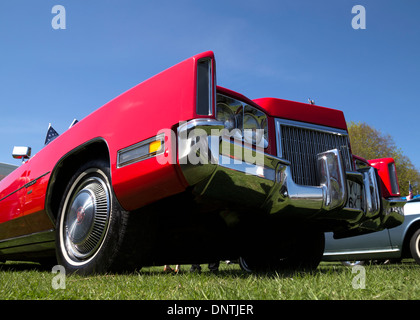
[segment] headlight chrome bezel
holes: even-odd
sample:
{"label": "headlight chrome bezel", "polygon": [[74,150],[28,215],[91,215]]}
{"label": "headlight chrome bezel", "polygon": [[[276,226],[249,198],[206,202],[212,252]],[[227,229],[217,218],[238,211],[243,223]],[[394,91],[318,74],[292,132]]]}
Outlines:
{"label": "headlight chrome bezel", "polygon": [[[264,148],[264,149],[268,147],[268,122],[267,115],[263,112],[255,107],[245,102],[220,93],[217,94],[216,115],[216,119],[225,123],[227,123],[225,117],[221,116],[222,112],[218,112],[220,110],[228,108],[234,116],[234,121],[235,127],[225,125],[225,127],[230,134],[230,137],[242,139],[243,142],[257,147]],[[247,124],[247,118],[250,122],[254,121],[254,125]],[[240,134],[237,134],[239,130]],[[224,110],[223,114],[225,114]]]}

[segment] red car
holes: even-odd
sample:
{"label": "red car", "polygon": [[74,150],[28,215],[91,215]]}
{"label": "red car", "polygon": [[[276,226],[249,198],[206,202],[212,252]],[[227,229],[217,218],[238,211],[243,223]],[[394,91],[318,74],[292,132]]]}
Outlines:
{"label": "red car", "polygon": [[[372,163],[352,155],[345,119],[341,111],[308,104],[272,98],[251,100],[240,94],[216,85],[216,66],[213,52],[206,52],[192,57],[141,83],[117,97],[74,125],[58,137],[47,137],[46,146],[31,158],[29,148],[15,148],[14,157],[23,159],[22,165],[0,181],[0,260],[24,259],[42,261],[54,258],[70,272],[88,274],[115,271],[155,264],[180,263],[204,263],[224,259],[238,259],[245,270],[291,267],[316,268],[322,257],[324,249],[324,232],[331,231],[338,237],[347,237],[397,226],[403,221],[403,202],[396,199],[399,192],[395,168],[378,161]],[[380,163],[379,170],[375,169],[375,163]]]}

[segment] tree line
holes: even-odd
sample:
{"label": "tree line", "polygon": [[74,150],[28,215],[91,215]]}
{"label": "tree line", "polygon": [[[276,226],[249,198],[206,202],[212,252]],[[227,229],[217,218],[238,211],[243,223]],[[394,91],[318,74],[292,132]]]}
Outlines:
{"label": "tree line", "polygon": [[363,122],[354,122],[352,121],[347,124],[353,154],[357,155],[366,159],[372,159],[392,157],[395,161],[401,196],[407,196],[409,193],[409,182],[411,184],[414,195],[418,194],[418,190],[420,189],[420,172],[412,163],[410,159],[405,155],[401,149],[397,147],[392,137],[388,134],[383,133]]}

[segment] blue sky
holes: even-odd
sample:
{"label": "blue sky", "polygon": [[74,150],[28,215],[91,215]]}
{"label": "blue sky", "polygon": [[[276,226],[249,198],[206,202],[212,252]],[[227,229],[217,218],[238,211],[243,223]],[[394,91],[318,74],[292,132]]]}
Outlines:
{"label": "blue sky", "polygon": [[[310,97],[320,105],[343,110],[347,121],[362,121],[391,136],[416,167],[420,169],[419,127],[420,51],[420,1],[410,0],[332,0],[306,1],[300,0],[270,1],[226,0],[222,1],[174,0],[169,1],[115,0],[90,1],[76,0],[1,0],[0,8],[0,162],[20,164],[10,156],[14,145],[31,146],[34,154],[42,148],[49,122],[60,133],[64,132],[74,118],[81,119],[116,96],[149,77],[199,52],[214,50],[217,59],[218,84],[239,92],[252,99],[268,96],[304,102]],[[351,23],[354,16],[351,11],[354,5],[363,5],[366,10],[366,29],[353,30]],[[66,10],[66,30],[55,30],[50,23],[56,14],[51,11],[54,5],[62,5]]]}

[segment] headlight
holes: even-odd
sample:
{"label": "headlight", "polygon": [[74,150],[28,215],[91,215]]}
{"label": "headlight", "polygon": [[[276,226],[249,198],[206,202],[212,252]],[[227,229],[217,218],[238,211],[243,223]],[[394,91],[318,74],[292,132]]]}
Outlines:
{"label": "headlight", "polygon": [[217,114],[216,119],[224,123],[225,128],[229,130],[230,131],[236,128],[236,120],[235,115],[231,109],[230,110],[229,106],[223,103],[219,103],[217,106]]}
{"label": "headlight", "polygon": [[243,135],[246,142],[257,145],[259,144],[263,135],[262,130],[258,121],[253,115],[248,113],[249,114],[244,114],[243,123]]}
{"label": "headlight", "polygon": [[[230,132],[231,136],[236,139],[238,138],[243,139],[244,142],[265,148],[268,146],[268,133],[267,116],[261,111],[241,101],[219,94],[217,96],[217,102],[216,119],[223,122],[226,129]],[[238,130],[240,133],[238,136]]]}

